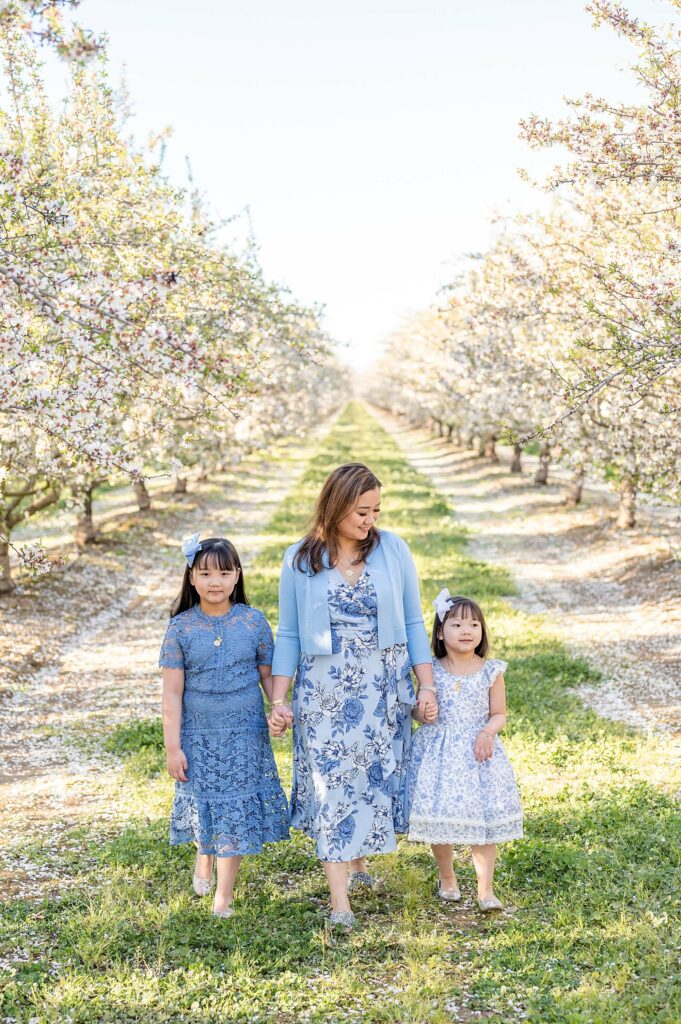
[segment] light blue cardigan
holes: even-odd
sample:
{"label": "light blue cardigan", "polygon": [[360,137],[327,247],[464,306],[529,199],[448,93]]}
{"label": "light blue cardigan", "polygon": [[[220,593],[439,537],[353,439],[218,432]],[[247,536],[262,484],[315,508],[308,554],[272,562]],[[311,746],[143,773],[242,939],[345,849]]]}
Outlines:
{"label": "light blue cardigan", "polygon": [[[366,561],[377,596],[379,649],[384,649],[398,643],[406,643],[412,665],[430,663],[432,655],[426,633],[421,609],[419,587],[415,566],[407,544],[395,534],[381,529],[379,543],[369,555]],[[301,652],[307,655],[328,655],[332,653],[332,645],[328,599],[329,568],[312,576],[293,567],[293,560],[301,541],[288,547],[284,555],[279,592],[279,621],[272,668],[273,675],[294,676]]]}

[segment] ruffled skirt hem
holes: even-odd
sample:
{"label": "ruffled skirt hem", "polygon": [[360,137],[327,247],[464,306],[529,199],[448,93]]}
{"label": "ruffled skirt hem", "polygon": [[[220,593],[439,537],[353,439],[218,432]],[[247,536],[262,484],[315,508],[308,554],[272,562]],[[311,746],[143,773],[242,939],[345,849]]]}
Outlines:
{"label": "ruffled skirt hem", "polygon": [[176,796],[170,824],[170,845],[178,845],[189,842],[196,843],[199,854],[223,857],[256,854],[262,852],[263,845],[289,839],[289,818],[287,801],[282,789],[217,801],[197,799],[191,794]]}
{"label": "ruffled skirt hem", "polygon": [[472,821],[423,817],[411,815],[408,836],[408,840],[447,845],[489,845],[523,838],[523,817],[517,816],[497,820],[479,821]]}

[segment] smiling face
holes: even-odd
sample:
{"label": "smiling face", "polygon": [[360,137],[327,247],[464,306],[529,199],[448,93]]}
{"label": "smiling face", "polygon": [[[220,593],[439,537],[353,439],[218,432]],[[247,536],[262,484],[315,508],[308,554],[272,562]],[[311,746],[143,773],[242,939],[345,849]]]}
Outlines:
{"label": "smiling face", "polygon": [[447,617],[441,629],[442,638],[446,648],[456,655],[467,654],[475,651],[482,641],[482,624],[480,620],[474,617],[470,609],[463,609]]}
{"label": "smiling face", "polygon": [[214,614],[218,614],[229,609],[232,595],[239,579],[240,571],[237,567],[229,567],[224,565],[224,560],[212,557],[209,551],[202,560],[197,560],[189,575],[189,579],[199,596],[202,609]]}
{"label": "smiling face", "polygon": [[381,491],[377,488],[363,492],[354,503],[351,509],[338,523],[337,532],[339,537],[346,541],[354,543],[364,541],[373,527],[377,524],[380,513]]}
{"label": "smiling face", "polygon": [[431,643],[436,658],[443,658],[448,654],[455,658],[474,653],[480,657],[486,657],[489,647],[487,628],[482,611],[475,601],[462,596],[451,599],[451,604],[442,624],[436,614],[434,622]]}

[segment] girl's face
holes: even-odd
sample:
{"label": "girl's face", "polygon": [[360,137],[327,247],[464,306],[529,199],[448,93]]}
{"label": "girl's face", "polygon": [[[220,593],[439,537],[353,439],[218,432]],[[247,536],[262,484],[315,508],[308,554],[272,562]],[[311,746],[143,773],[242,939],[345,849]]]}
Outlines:
{"label": "girl's face", "polygon": [[231,597],[239,577],[240,569],[222,569],[218,566],[212,565],[207,559],[205,564],[193,568],[190,573],[190,581],[198,593],[201,603],[213,608],[229,605]]}
{"label": "girl's face", "polygon": [[360,542],[366,539],[372,527],[376,525],[380,514],[381,491],[377,488],[365,492],[359,496],[352,509],[340,521],[338,525],[338,536],[348,541]]}
{"label": "girl's face", "polygon": [[482,623],[464,612],[462,614],[450,615],[446,620],[441,630],[441,636],[448,651],[458,655],[474,652],[476,647],[480,644],[482,637]]}

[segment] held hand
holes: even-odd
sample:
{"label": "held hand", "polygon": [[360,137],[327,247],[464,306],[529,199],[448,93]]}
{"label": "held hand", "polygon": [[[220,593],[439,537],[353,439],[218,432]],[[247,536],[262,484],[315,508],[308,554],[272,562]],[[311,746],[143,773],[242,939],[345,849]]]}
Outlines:
{"label": "held hand", "polygon": [[419,690],[418,697],[418,712],[420,717],[418,720],[428,724],[432,724],[437,720],[438,714],[438,706],[435,694],[429,691]]}
{"label": "held hand", "polygon": [[474,747],[474,758],[476,762],[482,763],[492,757],[494,746],[494,736],[482,730],[477,736]]}
{"label": "held hand", "polygon": [[284,734],[293,721],[293,717],[292,712],[288,704],[283,704],[272,708],[268,720],[268,724],[270,732],[273,736],[280,736]]}
{"label": "held hand", "polygon": [[181,748],[173,751],[167,751],[167,771],[176,781],[185,782],[189,780],[186,774],[187,768],[187,760],[185,755]]}

